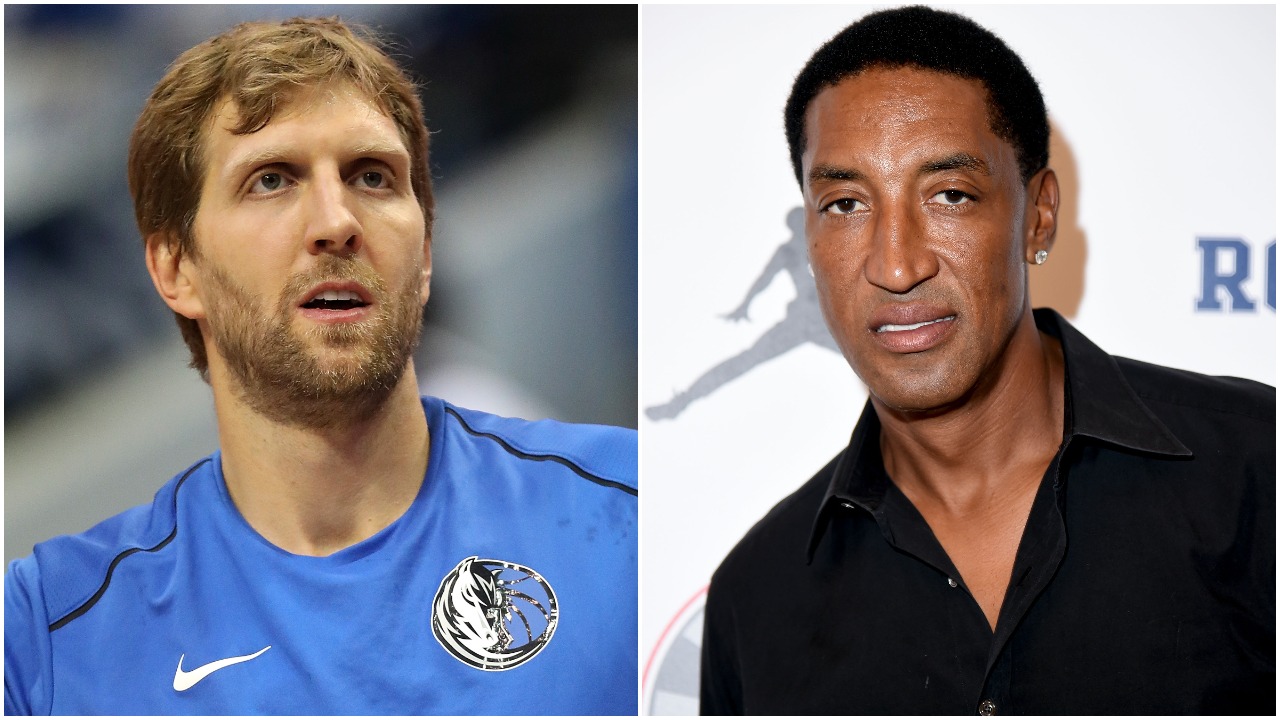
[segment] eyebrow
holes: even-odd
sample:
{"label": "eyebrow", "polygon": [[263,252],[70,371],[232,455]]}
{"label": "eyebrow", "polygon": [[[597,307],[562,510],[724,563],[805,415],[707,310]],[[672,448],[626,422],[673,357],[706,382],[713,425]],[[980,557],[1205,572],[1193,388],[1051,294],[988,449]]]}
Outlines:
{"label": "eyebrow", "polygon": [[287,153],[277,148],[270,148],[253,152],[235,158],[225,166],[224,171],[228,177],[237,178],[249,170],[258,166],[280,162]]}
{"label": "eyebrow", "polygon": [[[283,162],[293,152],[293,148],[287,147],[272,147],[252,152],[233,160],[227,167],[227,174],[231,177],[237,177],[258,166]],[[403,148],[392,144],[381,142],[367,142],[351,147],[349,153],[357,157],[370,156],[408,156],[407,151]]]}
{"label": "eyebrow", "polygon": [[829,165],[818,165],[811,168],[808,176],[808,180],[811,184],[819,181],[866,180],[866,175],[859,170]]}
{"label": "eyebrow", "polygon": [[408,151],[403,147],[392,144],[380,142],[370,142],[354,146],[351,150],[352,154],[357,155],[409,155]]}
{"label": "eyebrow", "polygon": [[[924,175],[952,170],[968,170],[989,176],[991,172],[987,163],[980,158],[964,152],[957,152],[938,159],[927,161],[918,168],[917,175]],[[821,181],[858,181],[867,179],[866,174],[856,169],[823,164],[813,167],[808,174],[808,180],[810,184]]]}
{"label": "eyebrow", "polygon": [[986,162],[979,158],[964,152],[958,152],[942,158],[926,162],[920,166],[919,171],[921,175],[960,169],[973,171],[990,177],[991,171]]}

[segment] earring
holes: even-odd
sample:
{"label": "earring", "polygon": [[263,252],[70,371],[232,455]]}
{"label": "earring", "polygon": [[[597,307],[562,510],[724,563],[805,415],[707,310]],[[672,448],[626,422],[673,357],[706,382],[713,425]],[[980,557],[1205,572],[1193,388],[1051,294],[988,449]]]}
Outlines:
{"label": "earring", "polygon": [[1036,252],[1034,256],[1034,263],[1037,265],[1042,265],[1046,261],[1049,254],[1047,250],[1041,249]]}

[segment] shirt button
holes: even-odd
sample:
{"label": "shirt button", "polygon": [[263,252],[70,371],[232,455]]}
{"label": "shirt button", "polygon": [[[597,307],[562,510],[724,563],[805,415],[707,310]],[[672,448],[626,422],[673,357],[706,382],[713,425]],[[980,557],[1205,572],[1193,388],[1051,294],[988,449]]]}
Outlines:
{"label": "shirt button", "polygon": [[988,699],[982,701],[979,706],[978,711],[979,715],[988,716],[995,715],[997,708],[995,703],[992,700]]}
{"label": "shirt button", "polygon": [[957,582],[953,579],[948,577],[947,581],[949,586],[953,588],[959,587],[958,586]]}

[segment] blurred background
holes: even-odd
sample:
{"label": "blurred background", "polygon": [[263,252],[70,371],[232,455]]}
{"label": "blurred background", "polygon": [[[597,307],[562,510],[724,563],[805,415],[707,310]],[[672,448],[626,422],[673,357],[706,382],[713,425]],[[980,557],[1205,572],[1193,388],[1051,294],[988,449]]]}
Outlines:
{"label": "blurred background", "polygon": [[129,134],[148,93],[174,58],[189,47],[244,20],[332,14],[373,28],[394,42],[398,59],[422,85],[437,202],[433,287],[416,364],[423,392],[465,406],[505,415],[637,426],[637,10],[635,6],[94,6],[6,6],[4,10],[4,261],[5,561],[31,553],[32,544],[62,533],[79,532],[110,515],[149,500],[162,483],[217,446],[210,390],[187,365],[188,355],[169,311],[155,294],[145,269],[124,171]]}

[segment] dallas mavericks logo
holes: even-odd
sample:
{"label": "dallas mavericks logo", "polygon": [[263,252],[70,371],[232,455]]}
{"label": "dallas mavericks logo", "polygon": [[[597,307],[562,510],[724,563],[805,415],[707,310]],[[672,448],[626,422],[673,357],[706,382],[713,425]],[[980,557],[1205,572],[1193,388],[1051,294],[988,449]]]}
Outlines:
{"label": "dallas mavericks logo", "polygon": [[530,660],[542,650],[550,640],[558,624],[558,603],[552,588],[538,573],[529,568],[515,563],[472,556],[463,560],[443,579],[433,602],[432,627],[435,637],[451,655],[470,666],[487,671],[507,670]]}

